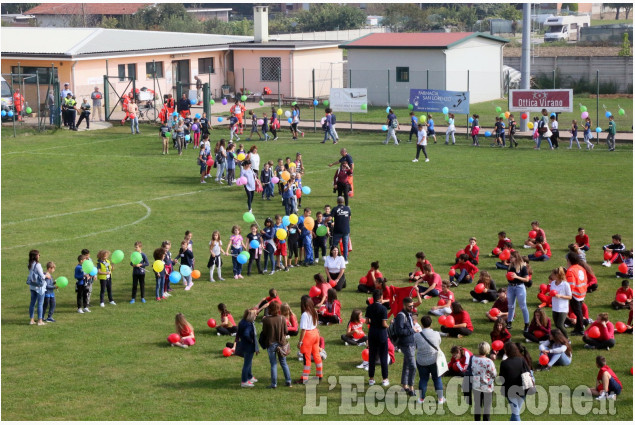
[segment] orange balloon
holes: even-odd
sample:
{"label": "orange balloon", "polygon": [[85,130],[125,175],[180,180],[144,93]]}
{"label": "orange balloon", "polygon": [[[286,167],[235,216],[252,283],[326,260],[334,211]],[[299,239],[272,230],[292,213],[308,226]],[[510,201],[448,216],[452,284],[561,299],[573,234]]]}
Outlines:
{"label": "orange balloon", "polygon": [[304,226],[308,229],[306,230],[312,231],[315,223],[313,218],[309,217],[306,217],[304,220]]}
{"label": "orange balloon", "polygon": [[202,273],[198,270],[193,270],[191,273],[191,275],[193,279],[197,279],[200,278],[201,274]]}
{"label": "orange balloon", "polygon": [[290,179],[290,173],[287,171],[283,171],[281,174],[281,176],[282,180],[287,181]]}

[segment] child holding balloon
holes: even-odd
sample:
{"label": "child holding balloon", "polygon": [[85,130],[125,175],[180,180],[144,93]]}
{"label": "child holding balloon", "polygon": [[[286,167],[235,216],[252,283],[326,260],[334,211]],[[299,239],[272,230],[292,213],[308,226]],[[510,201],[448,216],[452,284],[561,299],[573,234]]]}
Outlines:
{"label": "child holding balloon", "polygon": [[137,284],[140,288],[141,302],[145,304],[145,269],[149,264],[147,257],[142,251],[142,242],[137,240],[134,244],[135,251],[131,256],[131,260],[130,264],[133,268],[133,280],[132,295],[130,303],[131,304],[135,303],[137,288]]}
{"label": "child holding balloon", "polygon": [[276,231],[274,227],[273,221],[270,217],[266,217],[264,224],[264,228],[261,232],[261,234],[264,246],[264,253],[265,257],[263,274],[268,272],[267,265],[269,260],[271,263],[271,272],[268,274],[273,274],[275,271],[275,262],[274,258],[275,248],[275,242],[274,240]]}
{"label": "child holding balloon", "polygon": [[587,150],[590,150],[594,148],[594,144],[589,140],[592,138],[591,131],[591,119],[587,116],[586,120],[585,118],[583,137],[584,137],[584,141],[587,145]]}
{"label": "child holding balloon", "polygon": [[450,286],[450,282],[446,280],[442,280],[442,289],[439,294],[439,298],[438,305],[430,308],[429,314],[437,316],[441,316],[449,314],[453,311],[451,308],[452,304],[455,300],[454,294],[449,290]]}
{"label": "child holding balloon", "polygon": [[247,269],[247,275],[250,276],[252,264],[255,260],[257,269],[259,274],[263,274],[261,267],[260,261],[260,257],[262,253],[262,249],[261,246],[263,242],[262,238],[258,232],[258,226],[255,222],[250,225],[250,232],[247,236],[247,241],[249,245],[249,255],[250,253]]}
{"label": "child holding balloon", "polygon": [[[171,242],[168,240],[165,241],[163,241],[161,246],[165,251],[165,256],[164,260],[165,264],[165,273],[167,277],[172,273],[173,267],[177,261],[172,259],[172,255],[170,250],[171,248]],[[163,297],[167,297],[171,296],[170,292],[172,292],[170,285],[170,280],[166,277],[165,281]]]}
{"label": "child holding balloon", "polygon": [[[548,339],[540,343],[539,348],[541,354],[541,358],[540,362],[543,367],[538,371],[548,371],[555,365],[567,366],[571,364],[572,356],[572,351],[570,343],[565,335],[558,329],[553,329],[550,334]],[[549,360],[544,365],[543,366],[544,360]],[[548,357],[545,359],[542,356],[544,355]]]}
{"label": "child holding balloon", "polygon": [[533,318],[529,325],[528,330],[523,332],[526,342],[533,342],[538,343],[545,340],[549,338],[549,335],[551,331],[551,320],[547,317],[545,313],[541,308],[537,308],[534,312]]}
{"label": "child holding balloon", "polygon": [[182,313],[178,313],[175,317],[175,321],[176,335],[180,338],[173,337],[171,334],[168,340],[172,346],[177,346],[183,348],[187,348],[195,344],[195,337],[193,328],[191,324],[187,321]]}
{"label": "child holding balloon", "polygon": [[633,302],[633,290],[629,287],[630,283],[629,280],[623,280],[620,287],[616,292],[615,300],[612,303],[612,305],[615,310],[624,309],[631,309]]}
{"label": "child holding balloon", "polygon": [[100,282],[100,307],[104,307],[104,296],[106,289],[108,294],[109,302],[112,305],[116,305],[112,296],[112,282],[111,277],[113,266],[108,258],[110,255],[110,251],[106,250],[100,250],[97,255],[97,265],[98,271],[97,275]]}
{"label": "child holding balloon", "polygon": [[492,352],[490,356],[491,360],[502,359],[504,352],[502,349],[504,345],[507,341],[511,340],[511,336],[510,332],[506,328],[506,320],[501,317],[496,319],[494,324],[493,329],[490,335],[492,342]]}
{"label": "child holding balloon", "polygon": [[185,290],[189,291],[193,285],[191,273],[185,273],[183,269],[186,267],[190,269],[190,272],[194,264],[194,256],[192,250],[189,249],[188,240],[182,240],[179,252],[179,256],[181,267],[180,272],[183,278],[183,282],[185,285],[184,291]]}
{"label": "child holding balloon", "polygon": [[609,313],[599,313],[597,318],[589,327],[585,332],[583,338],[583,342],[585,343],[584,348],[591,349],[604,349],[608,350],[614,347],[616,342],[614,338],[614,325],[609,320]]}
{"label": "child holding balloon", "polygon": [[[288,271],[287,249],[287,245],[286,240],[288,232],[286,226],[282,222],[282,216],[276,213],[275,217],[275,224],[273,227],[275,231],[275,239],[274,239],[276,248],[274,254],[276,257],[276,262],[279,268],[283,270]],[[272,270],[271,275],[275,270],[275,265],[272,265]]]}
{"label": "child holding balloon", "polygon": [[239,261],[237,257],[242,251],[247,249],[242,236],[241,235],[241,227],[235,224],[232,228],[232,234],[230,238],[230,242],[224,255],[231,255],[232,259],[233,271],[234,279],[242,279],[243,277],[241,273],[242,271],[242,265]]}
{"label": "child holding balloon", "polygon": [[624,259],[622,264],[618,267],[618,271],[616,273],[616,278],[633,279],[633,250],[624,251],[623,257]]}
{"label": "child holding balloon", "polygon": [[156,301],[165,300],[164,293],[164,288],[166,275],[165,266],[165,249],[161,247],[156,249],[153,253],[153,257],[155,261],[153,265],[153,269],[155,274],[156,283],[155,292]]}
{"label": "child holding balloon", "polygon": [[49,276],[45,278],[46,286],[46,292],[44,296],[41,319],[46,314],[47,306],[49,310],[48,315],[45,321],[48,322],[56,322],[52,317],[56,306],[55,291],[58,287],[55,282],[50,276],[55,272],[56,268],[55,263],[49,261],[46,265],[47,270],[45,276]]}
{"label": "child holding balloon", "polygon": [[209,244],[210,256],[207,266],[209,268],[210,278],[210,282],[216,282],[213,278],[213,273],[215,268],[218,267],[218,280],[224,281],[221,275],[222,257],[221,259],[222,247],[222,242],[220,236],[220,232],[216,230],[212,234],[211,239]]}

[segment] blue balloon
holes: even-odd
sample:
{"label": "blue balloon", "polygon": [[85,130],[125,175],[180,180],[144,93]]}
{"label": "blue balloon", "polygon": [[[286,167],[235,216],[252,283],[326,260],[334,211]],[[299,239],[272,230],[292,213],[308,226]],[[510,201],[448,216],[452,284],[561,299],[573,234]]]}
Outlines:
{"label": "blue balloon", "polygon": [[489,131],[486,131],[485,133],[485,137],[489,137],[493,134]]}
{"label": "blue balloon", "polygon": [[176,116],[175,117],[179,115],[178,112],[174,112],[173,111],[172,116]]}
{"label": "blue balloon", "polygon": [[293,119],[292,121],[292,118],[288,118],[287,122],[288,120],[288,123],[292,123]]}
{"label": "blue balloon", "polygon": [[252,249],[256,249],[260,247],[260,242],[257,240],[253,240],[250,242],[250,246]]}
{"label": "blue balloon", "polygon": [[386,113],[390,113],[390,109],[391,109],[389,105],[386,109]]}
{"label": "blue balloon", "polygon": [[598,133],[601,133],[602,132],[602,128],[600,127],[596,127],[595,131]]}
{"label": "blue balloon", "polygon": [[471,117],[469,117],[468,121],[470,124],[473,123],[474,119]]}
{"label": "blue balloon", "polygon": [[7,114],[9,117],[13,117],[14,113],[12,110],[9,110]]}
{"label": "blue balloon", "polygon": [[191,105],[195,105],[197,102],[197,100],[193,99],[190,100]]}
{"label": "blue balloon", "polygon": [[222,122],[223,120],[223,118],[222,117],[218,117],[217,120],[218,122]]}
{"label": "blue balloon", "polygon": [[383,125],[382,128],[383,131],[387,131],[388,128],[387,125]]}
{"label": "blue balloon", "polygon": [[442,111],[444,115],[447,115],[449,111],[449,108],[445,107],[443,107]]}
{"label": "blue balloon", "polygon": [[201,117],[201,116],[198,112],[195,116],[195,118],[200,119]]}
{"label": "blue balloon", "polygon": [[185,277],[189,276],[191,274],[192,270],[189,266],[185,265],[181,265],[180,269],[180,273]]}
{"label": "blue balloon", "polygon": [[278,242],[282,244],[286,243],[286,239],[284,240],[279,240]]}
{"label": "blue balloon", "polygon": [[243,264],[247,263],[248,259],[246,256],[241,253],[237,257],[237,261],[239,264]]}
{"label": "blue balloon", "polygon": [[188,135],[185,135],[185,140],[188,141],[192,138],[191,137],[188,133]]}
{"label": "blue balloon", "polygon": [[319,102],[317,100],[313,100],[313,105],[316,106],[317,106]]}
{"label": "blue balloon", "polygon": [[4,110],[1,111],[1,116],[3,117],[7,115],[7,112]]}
{"label": "blue balloon", "polygon": [[94,268],[90,271],[89,275],[92,276],[96,276],[98,272],[97,267],[92,267]]}
{"label": "blue balloon", "polygon": [[311,191],[310,187],[306,186],[303,186],[302,189],[302,193],[306,195],[308,195],[312,192]]}
{"label": "blue balloon", "polygon": [[285,227],[290,225],[290,223],[289,216],[284,216],[282,219],[282,223]]}
{"label": "blue balloon", "polygon": [[556,115],[553,111],[550,115],[550,117],[556,117]]}
{"label": "blue balloon", "polygon": [[169,277],[169,281],[174,284],[178,283],[180,282],[182,277],[180,273],[178,271],[174,271],[170,273]]}
{"label": "blue balloon", "polygon": [[613,114],[609,111],[606,111],[605,113],[605,117],[608,118]]}

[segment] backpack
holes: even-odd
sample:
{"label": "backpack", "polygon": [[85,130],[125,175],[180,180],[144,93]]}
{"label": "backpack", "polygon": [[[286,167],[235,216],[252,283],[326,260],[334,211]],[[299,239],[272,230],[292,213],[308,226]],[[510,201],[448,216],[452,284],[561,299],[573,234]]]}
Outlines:
{"label": "backpack", "polygon": [[336,124],[336,115],[333,113],[331,113],[331,124],[334,125]]}
{"label": "backpack", "polygon": [[216,163],[221,164],[223,164],[225,161],[225,157],[221,154],[220,150],[216,155]]}
{"label": "backpack", "polygon": [[[388,336],[394,345],[397,346],[399,345],[399,336],[397,332],[396,323],[396,317],[395,317],[388,327],[387,332]],[[399,311],[398,315],[402,313],[405,317],[405,313]]]}
{"label": "backpack", "polygon": [[396,118],[392,120],[392,124],[391,124],[393,129],[397,129],[399,125],[398,121]]}

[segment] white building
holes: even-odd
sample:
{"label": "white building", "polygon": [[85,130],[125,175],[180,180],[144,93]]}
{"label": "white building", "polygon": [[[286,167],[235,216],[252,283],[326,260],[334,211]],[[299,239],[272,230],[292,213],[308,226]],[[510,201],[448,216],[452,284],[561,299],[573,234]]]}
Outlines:
{"label": "white building", "polygon": [[502,97],[503,46],[508,40],[482,33],[378,33],[368,35],[352,41],[341,44],[340,48],[348,50],[348,70],[353,87],[367,87],[369,102],[374,105],[385,105],[404,106],[408,104],[410,89],[430,89],[460,91],[470,90],[470,103],[480,102]]}

